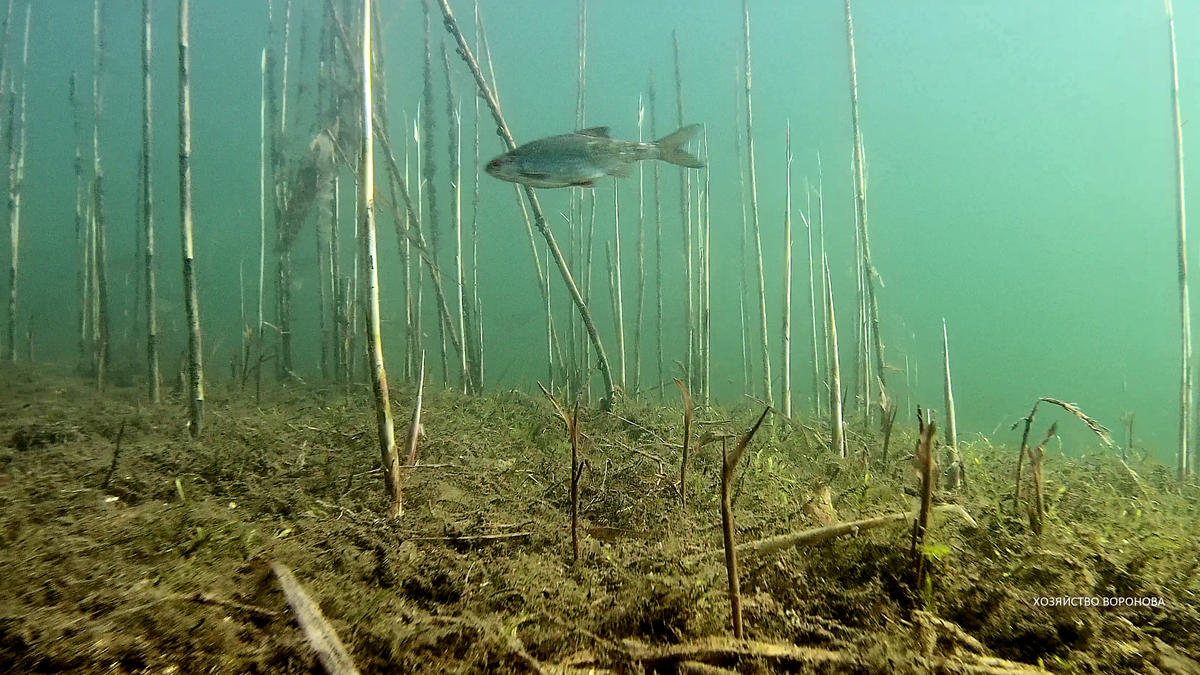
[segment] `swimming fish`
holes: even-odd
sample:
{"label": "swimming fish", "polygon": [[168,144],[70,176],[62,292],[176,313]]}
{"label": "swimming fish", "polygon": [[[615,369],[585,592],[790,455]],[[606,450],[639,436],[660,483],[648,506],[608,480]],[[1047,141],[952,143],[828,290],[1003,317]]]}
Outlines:
{"label": "swimming fish", "polygon": [[625,177],[631,164],[643,160],[659,160],[689,168],[702,168],[706,165],[685,147],[702,127],[697,123],[682,128],[660,140],[647,143],[610,138],[608,127],[596,127],[532,141],[492,160],[486,164],[486,172],[499,179],[538,188],[584,187],[593,188],[597,180],[606,176]]}

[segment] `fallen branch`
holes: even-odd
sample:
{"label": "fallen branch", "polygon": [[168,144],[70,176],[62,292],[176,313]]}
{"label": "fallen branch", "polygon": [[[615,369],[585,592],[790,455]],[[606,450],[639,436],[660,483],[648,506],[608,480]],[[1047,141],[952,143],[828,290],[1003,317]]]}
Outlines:
{"label": "fallen branch", "polygon": [[938,637],[945,636],[981,656],[988,656],[988,651],[984,645],[953,622],[940,618],[928,612],[917,610],[913,612],[913,621],[918,627],[921,634],[922,654],[931,659]]}
{"label": "fallen branch", "polygon": [[333,628],[321,613],[318,605],[310,599],[305,591],[286,566],[276,563],[271,567],[278,578],[289,603],[304,633],[309,644],[317,653],[319,661],[329,675],[358,675],[358,671]]}
{"label": "fallen branch", "polygon": [[[742,544],[736,547],[737,556],[743,560],[774,554],[794,547],[820,544],[841,536],[898,522],[902,522],[918,517],[920,512],[914,512],[888,514],[871,518],[781,535]],[[933,512],[957,513],[973,527],[977,527],[977,522],[959,505],[942,505],[932,508]],[[716,556],[720,551],[712,550],[683,558],[683,564],[693,564]]]}
{"label": "fallen branch", "polygon": [[750,657],[777,660],[816,666],[824,664],[850,664],[854,662],[853,658],[842,653],[823,649],[721,637],[713,637],[694,642],[662,647],[647,647],[626,641],[625,646],[631,658],[642,663],[647,671],[659,669],[668,664],[688,662],[703,663]]}
{"label": "fallen branch", "polygon": [[425,537],[412,537],[409,541],[486,541],[510,539],[528,537],[534,534],[531,532],[519,532],[515,533],[509,533],[463,536],[447,536]]}

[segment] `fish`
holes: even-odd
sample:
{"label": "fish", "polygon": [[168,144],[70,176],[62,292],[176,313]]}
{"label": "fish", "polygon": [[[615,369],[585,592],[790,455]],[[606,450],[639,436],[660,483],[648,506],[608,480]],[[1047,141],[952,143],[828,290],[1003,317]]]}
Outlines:
{"label": "fish", "polygon": [[498,179],[537,188],[556,188],[571,187],[594,188],[597,180],[608,176],[627,177],[631,163],[646,160],[659,160],[691,169],[705,168],[705,163],[687,150],[686,146],[702,127],[698,124],[685,126],[663,138],[653,142],[628,141],[610,138],[608,127],[595,127],[532,141],[489,161],[486,166],[487,173]]}

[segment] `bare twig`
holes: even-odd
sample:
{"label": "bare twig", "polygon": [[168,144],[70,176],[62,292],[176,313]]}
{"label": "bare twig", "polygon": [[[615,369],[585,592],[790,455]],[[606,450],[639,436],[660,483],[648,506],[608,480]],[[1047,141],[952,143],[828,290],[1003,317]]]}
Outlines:
{"label": "bare twig", "polygon": [[745,433],[731,455],[726,453],[726,440],[722,438],[722,471],[721,494],[723,533],[730,599],[733,631],[734,637],[739,639],[743,637],[743,627],[737,554],[734,543],[734,525],[731,500],[731,486],[734,472],[740,458],[772,408],[767,407],[750,430]]}

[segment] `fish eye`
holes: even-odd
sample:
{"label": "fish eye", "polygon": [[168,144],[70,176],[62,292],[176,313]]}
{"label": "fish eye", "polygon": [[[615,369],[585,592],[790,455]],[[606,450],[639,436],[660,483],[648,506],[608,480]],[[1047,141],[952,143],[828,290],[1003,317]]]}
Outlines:
{"label": "fish eye", "polygon": [[502,163],[500,159],[493,159],[488,163],[487,168],[490,170],[497,170],[501,167]]}

